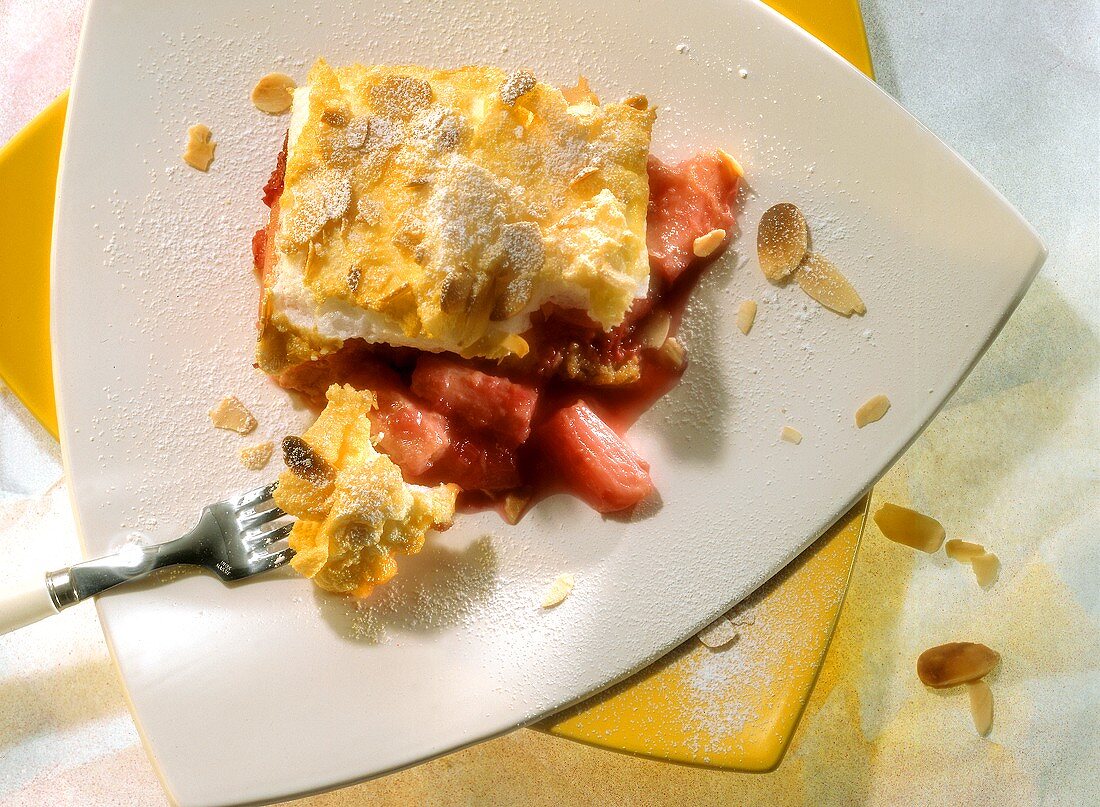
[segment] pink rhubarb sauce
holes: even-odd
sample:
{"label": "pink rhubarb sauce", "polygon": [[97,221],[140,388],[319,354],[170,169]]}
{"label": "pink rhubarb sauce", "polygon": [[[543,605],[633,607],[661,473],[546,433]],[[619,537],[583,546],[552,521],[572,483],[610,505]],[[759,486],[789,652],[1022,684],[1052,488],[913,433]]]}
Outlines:
{"label": "pink rhubarb sauce", "polygon": [[[671,316],[671,334],[702,271],[722,250],[702,260],[693,254],[693,240],[717,228],[731,232],[738,180],[716,154],[701,154],[673,167],[651,157],[648,165],[650,196],[647,218],[647,243],[652,271],[649,295],[634,304],[623,324],[604,333],[581,312],[547,308],[533,315],[531,328],[524,336],[532,347],[527,357],[498,363],[349,340],[338,352],[287,370],[275,380],[319,411],[330,383],[345,383],[377,393],[379,407],[372,417],[380,448],[397,463],[408,481],[425,484],[452,482],[463,488],[459,503],[465,509],[497,508],[509,492],[533,501],[555,492],[570,492],[605,514],[629,509],[653,491],[648,465],[622,436],[637,417],[679,382],[684,367],[673,369],[642,342],[645,325],[664,312]],[[272,210],[270,222],[252,238],[253,259],[262,284],[268,280],[286,157],[285,147],[264,190],[264,201]],[[609,383],[597,368],[614,368],[632,367],[627,382]]]}

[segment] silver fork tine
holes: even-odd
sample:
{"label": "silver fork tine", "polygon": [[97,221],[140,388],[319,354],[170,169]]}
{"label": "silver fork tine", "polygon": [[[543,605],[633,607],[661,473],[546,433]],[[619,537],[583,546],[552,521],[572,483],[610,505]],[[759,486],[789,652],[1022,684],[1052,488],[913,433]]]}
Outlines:
{"label": "silver fork tine", "polygon": [[248,540],[252,543],[259,544],[265,546],[287,537],[291,532],[293,525],[288,524],[255,536],[249,536]]}
{"label": "silver fork tine", "polygon": [[293,550],[287,548],[260,558],[256,561],[257,571],[265,571],[273,569],[283,565],[289,561],[295,554]]}
{"label": "silver fork tine", "polygon": [[242,531],[249,531],[254,528],[286,515],[285,511],[277,507],[275,507],[258,512],[254,511],[248,512],[238,517],[238,522]]}
{"label": "silver fork tine", "polygon": [[241,510],[249,507],[253,507],[266,500],[270,499],[274,491],[277,486],[276,482],[252,490],[240,495],[236,501],[235,508]]}

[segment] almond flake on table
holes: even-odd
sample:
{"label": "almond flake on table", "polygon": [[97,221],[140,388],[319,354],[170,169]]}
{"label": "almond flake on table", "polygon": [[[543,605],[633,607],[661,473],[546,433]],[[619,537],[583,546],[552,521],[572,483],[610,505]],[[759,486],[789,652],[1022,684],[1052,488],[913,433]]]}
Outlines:
{"label": "almond flake on table", "polygon": [[933,553],[939,550],[945,538],[945,529],[936,519],[905,507],[886,502],[874,513],[873,518],[876,524],[885,536],[890,540],[927,553]]}
{"label": "almond flake on table", "polygon": [[859,295],[835,265],[818,253],[807,253],[793,276],[801,289],[809,296],[823,306],[846,318],[854,314],[866,314],[866,307]]}
{"label": "almond flake on table", "polygon": [[754,323],[758,308],[757,303],[753,300],[743,300],[739,306],[736,315],[736,324],[738,328],[744,335],[748,335],[752,328]]}
{"label": "almond flake on table", "polygon": [[282,114],[289,110],[293,101],[293,92],[296,88],[296,83],[293,78],[286,74],[278,72],[274,72],[266,75],[258,81],[251,92],[250,98],[253,104],[259,111],[272,115]]}
{"label": "almond flake on table", "polygon": [[240,434],[248,434],[256,428],[257,420],[235,396],[226,396],[208,413],[212,423],[215,427],[236,432]]}
{"label": "almond flake on table", "polygon": [[858,428],[862,428],[881,419],[886,414],[890,407],[890,401],[886,395],[880,394],[869,399],[857,409],[854,416],[855,424]]}
{"label": "almond flake on table", "polygon": [[995,668],[1000,660],[1000,654],[983,644],[968,642],[952,642],[925,650],[918,658],[916,668],[919,679],[926,685],[938,689],[949,688],[981,679]]}
{"label": "almond flake on table", "polygon": [[968,563],[975,557],[986,554],[985,548],[980,544],[958,539],[949,539],[945,545],[945,553],[951,558],[961,563]]}
{"label": "almond flake on table", "polygon": [[993,553],[985,552],[970,559],[971,565],[978,583],[983,589],[991,586],[999,580],[1000,564],[999,558]]}
{"label": "almond flake on table", "polygon": [[971,712],[975,728],[980,736],[985,737],[990,733],[994,716],[992,691],[984,679],[968,683],[968,690]]}
{"label": "almond flake on table", "polygon": [[783,441],[796,445],[801,443],[803,436],[801,432],[790,426],[782,426],[781,437]]}
{"label": "almond flake on table", "polygon": [[563,573],[553,580],[546,592],[541,603],[542,608],[547,609],[555,607],[564,601],[570,594],[574,587],[575,580],[573,574],[569,573]]}
{"label": "almond flake on table", "polygon": [[738,628],[726,615],[722,615],[697,634],[697,638],[702,644],[711,649],[720,649],[730,644],[738,638],[739,634]]}
{"label": "almond flake on table", "polygon": [[198,170],[206,172],[213,160],[216,144],[212,139],[212,132],[205,124],[196,124],[188,128],[188,141],[182,157],[185,163]]}
{"label": "almond flake on table", "polygon": [[807,225],[802,213],[795,205],[788,203],[780,203],[769,208],[764,214],[758,227],[757,240],[758,261],[766,278],[773,282],[781,282],[799,267],[807,253],[809,236]]}

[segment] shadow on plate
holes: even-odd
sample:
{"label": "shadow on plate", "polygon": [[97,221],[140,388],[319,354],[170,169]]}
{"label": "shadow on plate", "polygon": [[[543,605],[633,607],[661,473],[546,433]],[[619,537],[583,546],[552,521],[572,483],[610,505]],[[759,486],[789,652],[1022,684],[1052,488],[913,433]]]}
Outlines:
{"label": "shadow on plate", "polygon": [[377,588],[370,597],[357,601],[315,589],[315,598],[323,616],[337,634],[350,641],[368,644],[380,644],[387,640],[390,630],[425,633],[438,632],[463,622],[491,595],[498,583],[498,557],[489,536],[482,536],[462,549],[454,550],[429,542],[419,555],[400,558],[400,573],[391,582]]}

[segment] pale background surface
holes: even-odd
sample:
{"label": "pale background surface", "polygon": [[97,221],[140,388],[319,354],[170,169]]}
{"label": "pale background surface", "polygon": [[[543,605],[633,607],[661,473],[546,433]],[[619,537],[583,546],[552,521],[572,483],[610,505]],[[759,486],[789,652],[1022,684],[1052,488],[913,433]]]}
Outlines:
{"label": "pale background surface", "polygon": [[[1056,9],[1018,0],[930,7],[921,0],[863,0],[879,82],[998,186],[1036,227],[1050,248],[1050,259],[1017,313],[963,388],[877,488],[873,505],[888,499],[938,516],[953,536],[982,541],[1003,559],[1001,581],[989,592],[980,591],[963,567],[888,544],[873,526],[868,529],[833,648],[788,757],[773,775],[751,776],[705,771],[639,760],[524,730],[385,779],[299,803],[306,804],[812,804],[816,805],[940,803],[1073,805],[1089,803],[1100,789],[1100,408],[1100,25],[1096,4],[1058,3]],[[93,609],[84,607],[0,640],[0,805],[83,804],[155,805],[165,803],[125,706]],[[0,583],[69,563],[79,555],[55,445],[6,389],[0,388],[0,556]],[[0,0],[0,143],[10,137],[69,82],[83,3],[78,0]],[[956,638],[983,641],[1001,651],[1005,662],[991,680],[998,711],[990,740],[975,737],[963,693],[934,694],[919,685],[911,669],[919,651]]]}

